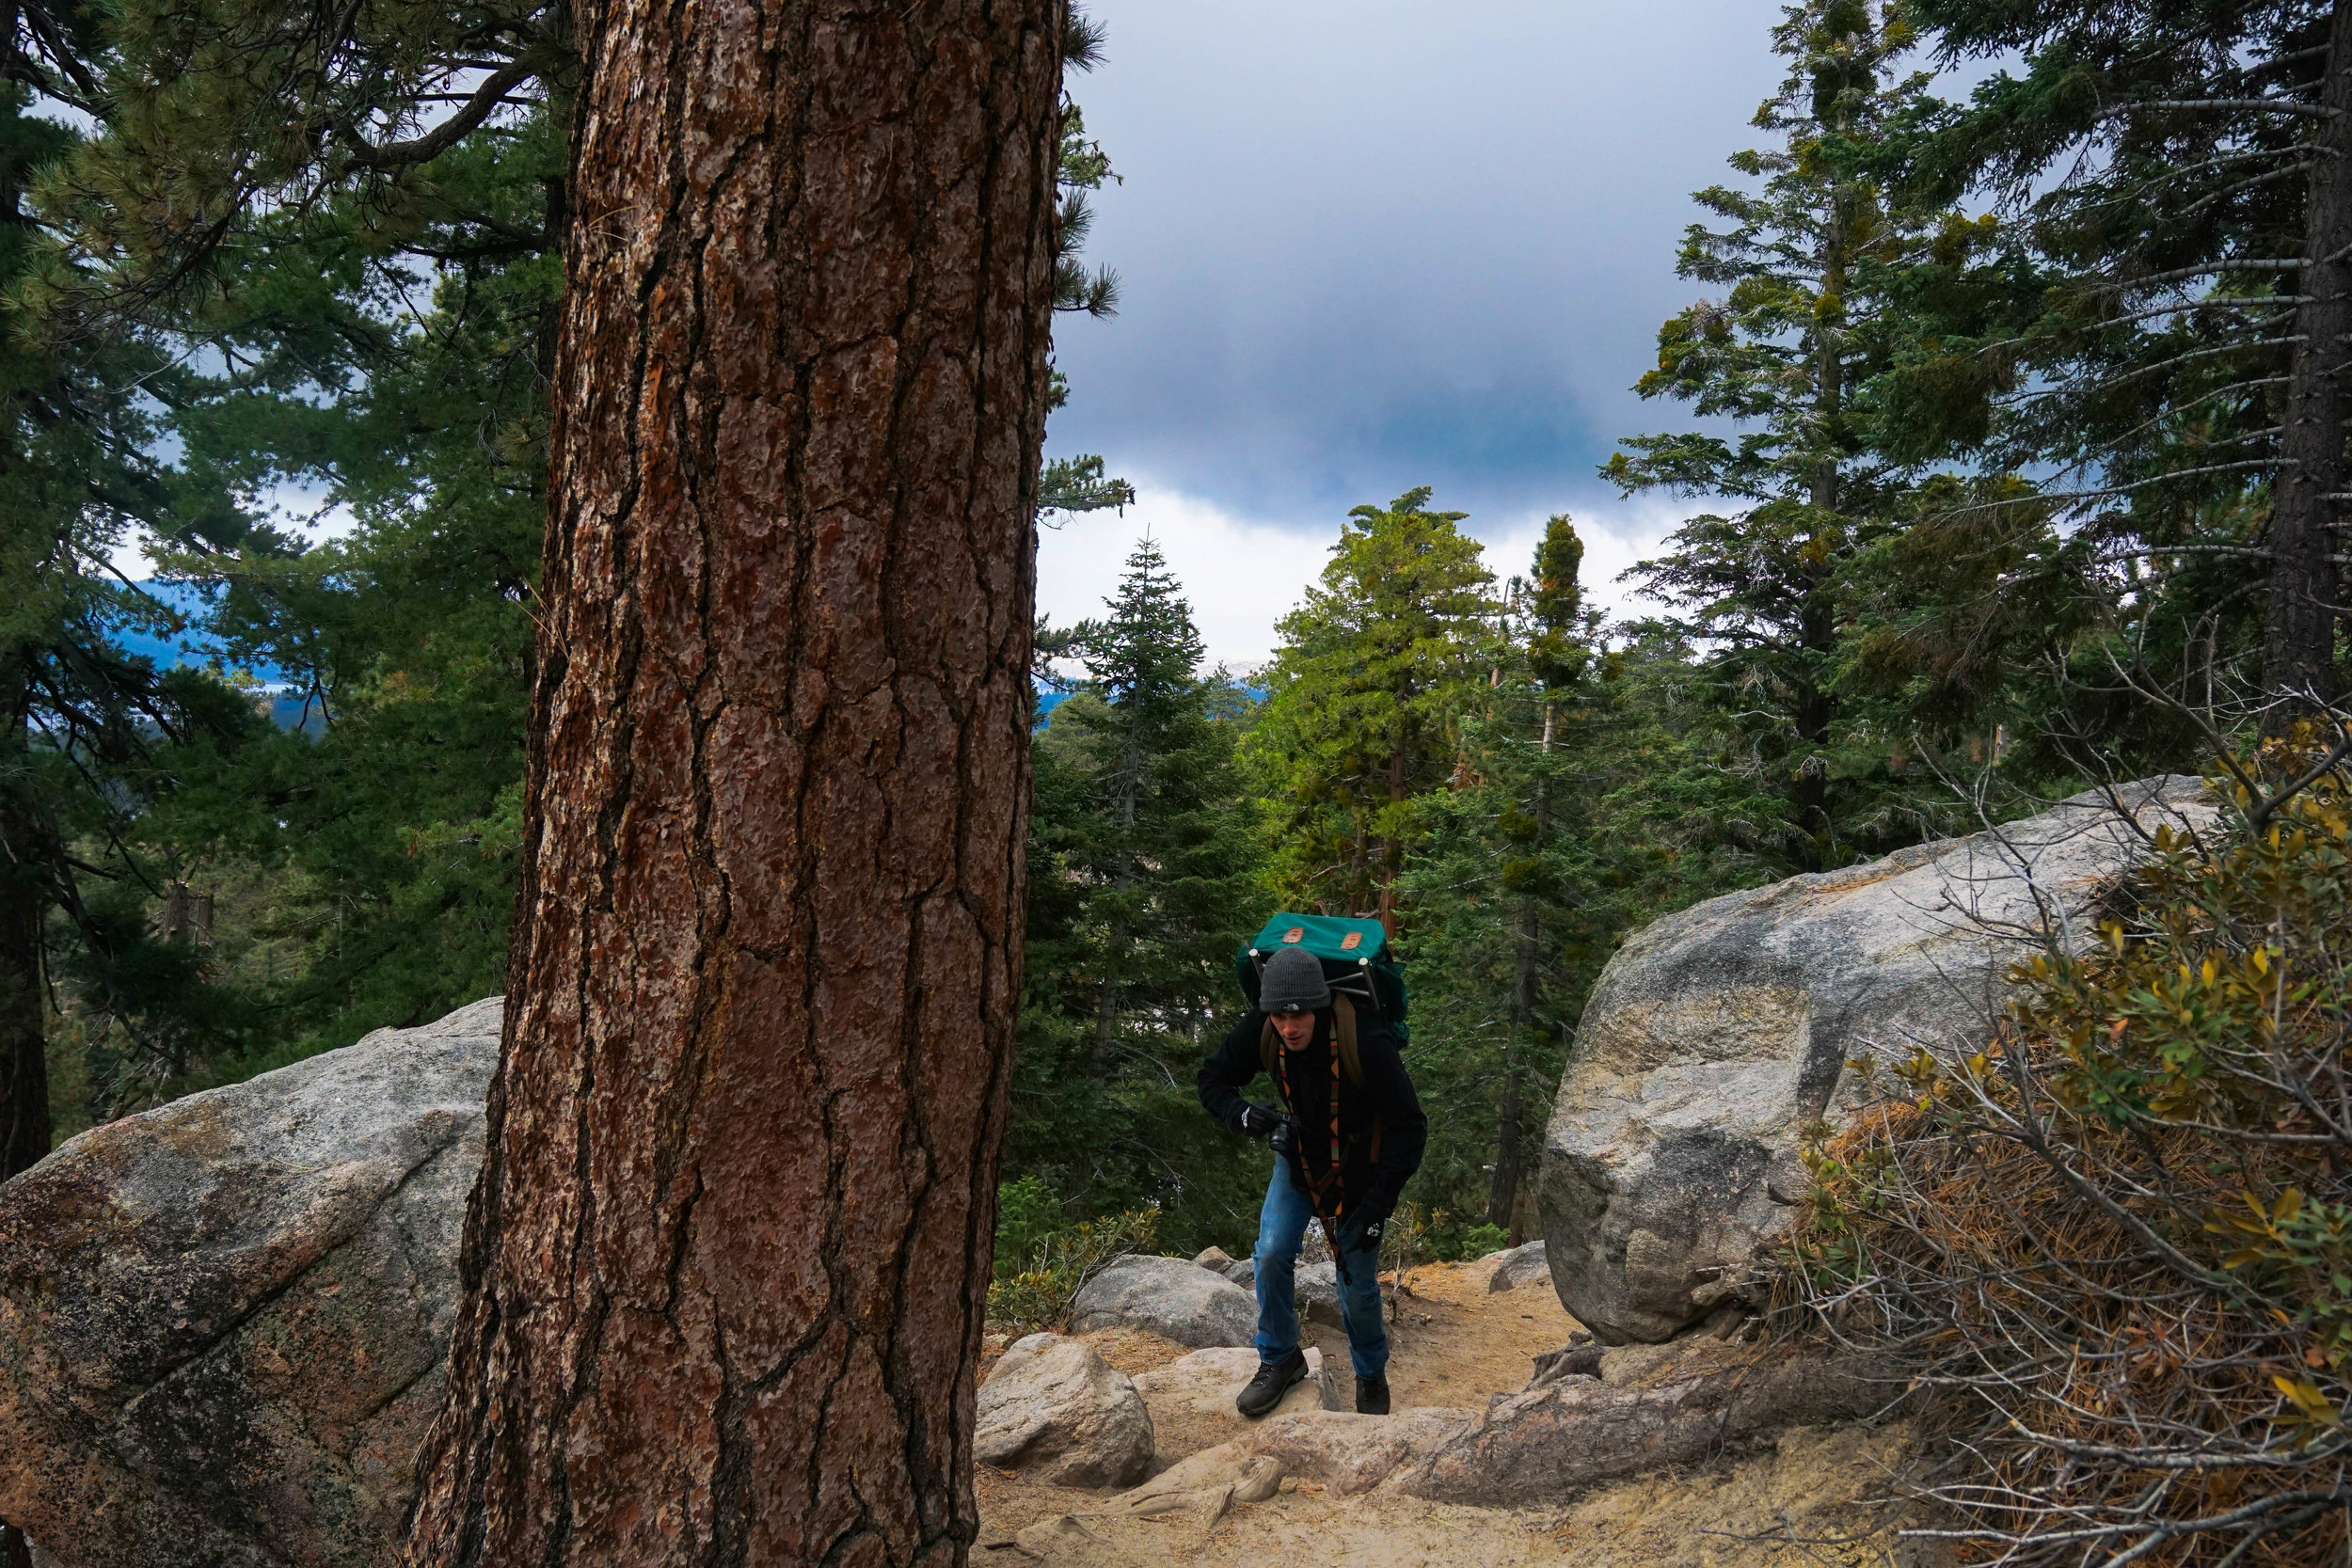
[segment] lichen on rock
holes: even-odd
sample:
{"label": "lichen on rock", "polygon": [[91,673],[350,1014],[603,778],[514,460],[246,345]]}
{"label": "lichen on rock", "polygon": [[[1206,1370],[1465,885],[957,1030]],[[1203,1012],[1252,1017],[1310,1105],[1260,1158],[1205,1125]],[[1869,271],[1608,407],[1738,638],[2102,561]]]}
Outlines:
{"label": "lichen on rock", "polygon": [[0,1513],[78,1568],[154,1568],[167,1545],[174,1568],[371,1568],[395,1554],[414,1488],[413,1455],[440,1404],[457,1294],[456,1259],[467,1199],[483,1157],[484,1096],[498,1056],[501,1002],[490,997],[414,1031],[381,1030],[353,1046],[90,1130],[0,1188]]}

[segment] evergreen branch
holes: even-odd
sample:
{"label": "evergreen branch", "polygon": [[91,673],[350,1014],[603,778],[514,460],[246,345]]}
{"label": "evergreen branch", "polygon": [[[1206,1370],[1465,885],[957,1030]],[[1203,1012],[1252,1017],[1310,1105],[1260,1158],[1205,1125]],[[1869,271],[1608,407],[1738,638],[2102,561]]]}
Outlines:
{"label": "evergreen branch", "polygon": [[2315,104],[2271,99],[2205,99],[2201,100],[2155,100],[2119,103],[2105,111],[2101,118],[2116,118],[2138,110],[2216,110],[2276,112],[2324,119],[2337,118],[2342,111]]}
{"label": "evergreen branch", "polygon": [[[2103,327],[2119,326],[2160,316],[2219,309],[2282,311],[2311,301],[2306,295],[2271,295],[2254,296],[2208,295],[2203,299],[2169,301],[2124,311],[2103,318],[2096,324]],[[1999,351],[2026,346],[2038,341],[2034,333],[2024,333],[1985,342],[1971,351],[1971,357],[1979,357]]]}
{"label": "evergreen branch", "polygon": [[[2111,451],[2119,448],[2127,440],[2178,417],[2217,397],[2264,387],[2289,384],[2293,378],[2287,375],[2276,375],[2245,381],[2229,383],[2184,403],[2163,408],[2156,414],[2109,439],[2105,445]],[[2282,427],[2273,426],[2264,430],[2227,439],[2231,441],[2250,439],[2256,436],[2280,434]]]}
{"label": "evergreen branch", "polygon": [[[2290,345],[2304,341],[2304,335],[2296,334],[2195,350],[2077,387],[2058,386],[2028,393],[2009,402],[2008,406],[2020,407],[2060,394],[2107,391],[2143,376],[2201,359],[2263,348]],[[2285,378],[2273,377],[2242,383],[2232,383],[2204,394],[2208,396],[2241,386],[2262,385]]]}
{"label": "evergreen branch", "polygon": [[2261,259],[2257,260],[2227,260],[2131,278],[2120,278],[2099,284],[2098,292],[2115,292],[2224,273],[2294,272],[2302,270],[2310,264],[2306,259]]}
{"label": "evergreen branch", "polygon": [[103,94],[102,86],[44,7],[36,4],[24,6],[18,10],[19,21],[34,35],[42,52],[73,85],[79,94],[62,91],[47,71],[42,71],[20,50],[12,50],[17,61],[29,69],[38,79],[26,83],[85,113],[94,113]]}
{"label": "evergreen branch", "polygon": [[2159,546],[2111,552],[2096,558],[2092,564],[2107,565],[2137,559],[2159,559],[2171,556],[2202,554],[2237,556],[2268,559],[2273,553],[2266,547],[2231,545],[2192,545]]}
{"label": "evergreen branch", "polygon": [[348,133],[346,144],[353,164],[362,167],[386,169],[430,162],[475,129],[503,103],[510,90],[536,74],[536,68],[526,59],[516,59],[493,73],[460,109],[427,134],[405,141],[377,146],[368,143],[355,132]]}
{"label": "evergreen branch", "polygon": [[2190,477],[2231,472],[2273,469],[2295,466],[2283,458],[2268,458],[2176,470],[2120,485],[2070,491],[2042,491],[1939,511],[1932,515],[1940,518],[1951,518],[2001,508],[2054,502],[2074,502],[2127,494],[2151,486]]}

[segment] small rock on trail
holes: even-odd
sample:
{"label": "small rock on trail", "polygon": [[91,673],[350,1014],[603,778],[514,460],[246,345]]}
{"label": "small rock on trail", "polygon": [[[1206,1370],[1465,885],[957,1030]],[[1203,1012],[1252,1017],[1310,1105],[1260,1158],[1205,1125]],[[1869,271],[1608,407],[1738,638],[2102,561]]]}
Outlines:
{"label": "small rock on trail", "polygon": [[1137,1256],[1117,1259],[1086,1284],[1072,1305],[1071,1326],[1073,1333],[1116,1327],[1145,1330],[1191,1348],[1248,1345],[1254,1340],[1257,1309],[1254,1296],[1210,1271],[1181,1258]]}
{"label": "small rock on trail", "polygon": [[[1189,1454],[1240,1437],[1252,1424],[1235,1409],[1235,1397],[1256,1372],[1260,1358],[1254,1347],[1234,1347],[1197,1350],[1168,1365],[1135,1375],[1135,1387],[1150,1407],[1163,1459]],[[1276,1411],[1288,1412],[1315,1408],[1324,1401],[1323,1371],[1327,1360],[1320,1348],[1308,1347],[1309,1377],[1287,1391]]]}
{"label": "small rock on trail", "polygon": [[1538,1240],[1491,1255],[1491,1268],[1488,1286],[1489,1292],[1506,1291],[1539,1283],[1549,1286],[1551,1282],[1546,1241]]}
{"label": "small rock on trail", "polygon": [[1050,1485],[1085,1488],[1127,1486],[1144,1478],[1156,1452],[1152,1418],[1133,1380],[1109,1367],[1092,1348],[1079,1340],[1041,1332],[1014,1342],[997,1362],[978,1392],[974,1453],[977,1463],[1028,1472]]}

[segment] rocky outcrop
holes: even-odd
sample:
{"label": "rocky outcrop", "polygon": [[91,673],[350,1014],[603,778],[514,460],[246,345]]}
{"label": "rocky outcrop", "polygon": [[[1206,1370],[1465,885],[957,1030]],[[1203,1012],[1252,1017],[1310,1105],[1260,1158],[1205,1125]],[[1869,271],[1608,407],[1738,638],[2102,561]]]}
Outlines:
{"label": "rocky outcrop", "polygon": [[1740,1445],[1765,1440],[1789,1428],[1865,1418],[1883,1410],[1903,1395],[1904,1382],[1858,1360],[1826,1360],[1780,1355],[1731,1357],[1710,1354],[1677,1368],[1647,1366],[1650,1376],[1572,1376],[1496,1402],[1484,1417],[1457,1431],[1393,1480],[1395,1488],[1430,1500],[1489,1507],[1559,1503],[1595,1486],[1657,1469],[1710,1463]]}
{"label": "rocky outcrop", "polygon": [[483,1099],[497,1058],[501,1002],[492,997],[415,1031],[379,1031],[354,1046],[85,1132],[0,1189],[0,1512],[75,1568],[360,1568],[391,1559],[413,1490],[412,1455],[440,1402],[457,1291],[455,1259],[466,1203],[483,1155]]}
{"label": "rocky outcrop", "polygon": [[1275,1495],[1284,1475],[1279,1461],[1248,1452],[1239,1444],[1229,1444],[1189,1456],[1117,1499],[1118,1511],[1131,1517],[1147,1517],[1177,1510],[1221,1513],[1228,1505],[1263,1502]]}
{"label": "rocky outcrop", "polygon": [[1549,1282],[1547,1243],[1539,1240],[1494,1255],[1494,1261],[1488,1283],[1489,1293],[1510,1291],[1539,1281]]}
{"label": "rocky outcrop", "polygon": [[1154,1426],[1145,1402],[1131,1379],[1108,1366],[1088,1344],[1051,1333],[1028,1335],[1008,1348],[978,1392],[974,1454],[978,1463],[1037,1473],[1034,1478],[1057,1486],[1097,1488],[1131,1485],[1147,1474],[1154,1454]]}
{"label": "rocky outcrop", "polygon": [[2095,907],[2145,855],[2146,836],[2160,824],[2204,829],[2217,813],[2199,780],[2173,776],[2074,798],[2045,814],[1971,837],[1916,847],[1875,863],[1716,898],[1654,923],[1630,938],[1594,988],[1548,1129],[1538,1195],[1551,1277],[1566,1308],[1605,1340],[1663,1340],[1749,1288],[1758,1246],[1783,1227],[1807,1179],[1796,1151],[1804,1128],[1820,1118],[1836,1119],[1855,1102],[1849,1060],[1948,1051],[1984,1039],[2001,1010],[2006,972],[2044,940],[2076,947],[2094,937]]}
{"label": "rocky outcrop", "polygon": [[1385,1417],[1320,1410],[1268,1417],[1236,1444],[1238,1448],[1277,1460],[1284,1473],[1320,1483],[1337,1497],[1366,1492],[1408,1467],[1426,1464],[1431,1456],[1478,1429],[1470,1412],[1440,1407],[1417,1407]]}
{"label": "rocky outcrop", "polygon": [[1161,1474],[1083,1514],[1062,1513],[1039,1520],[1012,1534],[983,1529],[977,1544],[984,1555],[1011,1547],[1029,1559],[1071,1560],[1099,1554],[1103,1537],[1088,1523],[1189,1515],[1197,1528],[1211,1529],[1233,1508],[1264,1502],[1275,1496],[1284,1477],[1280,1465],[1271,1458],[1248,1452],[1238,1443],[1223,1445],[1182,1459]]}
{"label": "rocky outcrop", "polygon": [[[1165,1422],[1196,1437],[1216,1433],[1220,1440],[1242,1434],[1251,1424],[1236,1410],[1235,1398],[1257,1372],[1261,1359],[1254,1347],[1222,1347],[1195,1351],[1166,1366],[1136,1374],[1134,1385],[1152,1411],[1155,1429]],[[1311,1409],[1327,1402],[1324,1375],[1327,1361],[1319,1348],[1305,1347],[1310,1375],[1287,1390],[1276,1408],[1277,1413]]]}
{"label": "rocky outcrop", "polygon": [[1316,1263],[1301,1262],[1295,1267],[1294,1276],[1294,1300],[1295,1312],[1301,1319],[1332,1326],[1344,1326],[1339,1305],[1339,1289],[1336,1263],[1327,1261]]}
{"label": "rocky outcrop", "polygon": [[1118,1259],[1085,1285],[1073,1301],[1070,1327],[1075,1335],[1113,1327],[1145,1330],[1191,1348],[1248,1345],[1254,1338],[1256,1313],[1255,1297],[1216,1274],[1181,1258],[1138,1256]]}

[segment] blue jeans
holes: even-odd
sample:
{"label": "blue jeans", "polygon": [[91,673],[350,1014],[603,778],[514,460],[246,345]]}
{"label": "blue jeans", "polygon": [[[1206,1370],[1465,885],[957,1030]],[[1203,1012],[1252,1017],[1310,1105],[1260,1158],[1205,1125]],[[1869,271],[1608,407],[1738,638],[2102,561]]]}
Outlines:
{"label": "blue jeans", "polygon": [[[1307,1226],[1314,1215],[1307,1194],[1294,1183],[1287,1161],[1277,1156],[1262,1212],[1261,1227],[1254,1253],[1254,1282],[1259,1309],[1255,1343],[1263,1362],[1279,1362],[1298,1351],[1299,1333],[1295,1307],[1295,1264]],[[1335,1251],[1341,1315],[1348,1336],[1354,1371],[1359,1379],[1382,1376],[1390,1355],[1375,1252]]]}

